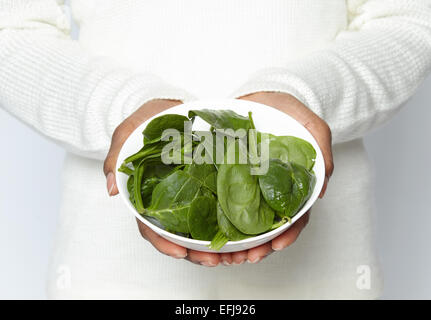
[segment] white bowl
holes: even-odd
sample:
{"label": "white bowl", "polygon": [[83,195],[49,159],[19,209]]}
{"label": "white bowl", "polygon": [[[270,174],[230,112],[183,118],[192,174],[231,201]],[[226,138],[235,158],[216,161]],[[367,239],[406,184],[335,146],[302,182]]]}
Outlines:
{"label": "white bowl", "polygon": [[[311,143],[315,149],[317,154],[315,164],[313,169],[316,176],[316,183],[312,195],[302,208],[293,218],[291,223],[287,223],[276,229],[258,236],[239,241],[228,241],[219,252],[234,252],[249,249],[265,243],[273,239],[284,232],[304,214],[307,212],[317,199],[323,186],[325,174],[324,161],[321,151],[317,143],[313,137],[305,127],[288,115],[274,108],[261,104],[247,101],[233,100],[225,100],[195,101],[173,107],[149,119],[140,125],[130,136],[124,144],[119,154],[118,160],[116,165],[118,170],[125,158],[136,152],[142,147],[143,139],[142,132],[149,122],[154,118],[164,114],[178,114],[187,116],[189,110],[196,109],[230,109],[242,115],[247,116],[248,112],[252,112],[254,122],[257,130],[277,135],[289,135],[301,138]],[[208,248],[210,242],[186,238],[166,231],[157,221],[144,217],[138,213],[130,202],[127,187],[127,175],[117,172],[116,180],[120,195],[126,205],[134,215],[137,218],[159,235],[172,242],[187,248],[207,252],[216,252]],[[204,122],[197,119],[193,126],[193,130],[209,130],[209,125]]]}

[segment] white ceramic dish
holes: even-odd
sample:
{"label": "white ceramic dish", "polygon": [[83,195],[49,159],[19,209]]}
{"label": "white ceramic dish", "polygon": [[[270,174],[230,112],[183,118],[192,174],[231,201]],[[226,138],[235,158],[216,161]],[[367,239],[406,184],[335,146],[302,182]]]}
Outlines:
{"label": "white ceramic dish", "polygon": [[[292,220],[292,223],[287,223],[277,229],[258,236],[239,241],[229,241],[219,252],[234,252],[249,249],[265,243],[273,239],[285,231],[306,212],[314,203],[317,199],[323,186],[325,173],[323,156],[317,143],[309,131],[293,118],[282,112],[262,104],[240,100],[213,100],[209,101],[196,101],[176,106],[157,115],[155,117],[165,114],[179,114],[187,116],[188,111],[194,109],[230,109],[242,115],[247,116],[248,112],[252,112],[254,122],[258,131],[271,133],[277,135],[289,135],[301,138],[311,143],[316,150],[317,154],[316,161],[313,169],[316,176],[316,185],[310,198]],[[140,215],[129,201],[129,195],[127,189],[127,175],[117,172],[116,177],[117,184],[121,197],[126,205],[135,216],[159,235],[170,241],[187,248],[202,251],[215,252],[207,247],[210,242],[185,238],[169,232],[165,230],[153,219],[149,219]],[[125,158],[139,150],[142,146],[142,132],[146,126],[154,117],[144,122],[132,133],[123,146],[119,155],[116,167],[118,169]],[[208,130],[210,126],[200,119],[196,119],[192,129],[197,130]]]}

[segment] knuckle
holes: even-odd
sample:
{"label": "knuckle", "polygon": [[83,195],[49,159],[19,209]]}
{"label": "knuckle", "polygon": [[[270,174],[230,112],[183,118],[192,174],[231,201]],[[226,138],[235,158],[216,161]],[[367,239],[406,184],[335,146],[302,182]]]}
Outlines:
{"label": "knuckle", "polygon": [[113,132],[113,135],[111,136],[115,137],[119,136],[121,133],[122,129],[122,125],[120,124],[121,125],[117,126]]}
{"label": "knuckle", "polygon": [[122,122],[114,131],[112,136],[113,140],[118,140],[123,141],[132,133],[136,126],[130,121],[125,120],[127,121]]}
{"label": "knuckle", "polygon": [[124,130],[125,132],[124,127],[124,125],[122,124],[118,126],[114,131],[112,137],[113,141],[120,139],[125,135]]}
{"label": "knuckle", "polygon": [[322,120],[320,123],[319,128],[324,134],[330,138],[332,137],[332,135],[331,130],[329,126],[326,122]]}
{"label": "knuckle", "polygon": [[111,163],[109,155],[108,156],[105,160],[103,166],[103,171],[105,174],[106,175],[111,171],[112,171]]}

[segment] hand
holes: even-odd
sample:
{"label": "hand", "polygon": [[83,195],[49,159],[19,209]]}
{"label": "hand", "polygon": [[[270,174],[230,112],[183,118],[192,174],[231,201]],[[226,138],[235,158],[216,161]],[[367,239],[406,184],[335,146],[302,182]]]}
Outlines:
{"label": "hand", "polygon": [[[104,172],[106,177],[109,196],[116,196],[119,192],[115,181],[115,168],[118,156],[122,146],[131,133],[141,124],[146,120],[155,115],[163,111],[181,103],[180,101],[168,100],[159,99],[148,102],[141,107],[119,125],[113,133],[110,149],[104,163]],[[201,252],[193,250],[188,250],[161,237],[140,221],[137,220],[139,230],[143,238],[149,241],[156,249],[162,253],[178,259],[185,258],[191,262],[207,266],[216,266],[221,260],[226,258],[224,254],[210,253]]]}
{"label": "hand", "polygon": [[[259,92],[241,97],[240,99],[261,103],[275,108],[286,113],[295,119],[307,128],[316,140],[322,151],[325,163],[325,182],[319,197],[322,198],[326,191],[330,176],[332,175],[334,167],[333,162],[331,142],[331,132],[329,126],[318,116],[293,96],[284,93],[268,92]],[[233,258],[238,260],[247,258],[250,262],[257,262],[266,256],[273,252],[273,250],[278,251],[283,249],[295,242],[302,230],[309,221],[310,210],[285,232],[270,242],[249,250],[238,252],[233,254]]]}

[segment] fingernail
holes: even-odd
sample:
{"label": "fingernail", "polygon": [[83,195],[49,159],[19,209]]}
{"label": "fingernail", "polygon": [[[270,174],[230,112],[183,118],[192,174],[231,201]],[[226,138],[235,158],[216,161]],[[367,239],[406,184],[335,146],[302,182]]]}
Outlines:
{"label": "fingernail", "polygon": [[201,261],[201,265],[208,267],[214,267],[218,264],[216,264],[212,262],[207,261],[203,261],[202,263]]}
{"label": "fingernail", "polygon": [[284,249],[284,247],[277,246],[273,246],[272,249],[275,251],[280,251]]}
{"label": "fingernail", "polygon": [[106,177],[107,181],[107,185],[108,195],[111,196],[112,196],[112,192],[115,184],[115,178],[113,173],[111,172],[109,172]]}
{"label": "fingernail", "polygon": [[258,257],[253,260],[247,259],[247,262],[253,264],[258,263],[262,258],[263,257]]}
{"label": "fingernail", "polygon": [[222,264],[226,266],[229,266],[233,263],[230,263],[226,261],[225,262],[223,259]]}
{"label": "fingernail", "polygon": [[187,257],[187,252],[183,253],[179,253],[174,255],[175,258],[179,259],[183,259]]}
{"label": "fingernail", "polygon": [[240,265],[244,263],[245,262],[243,259],[242,261],[238,263],[234,261],[233,260],[233,265]]}

